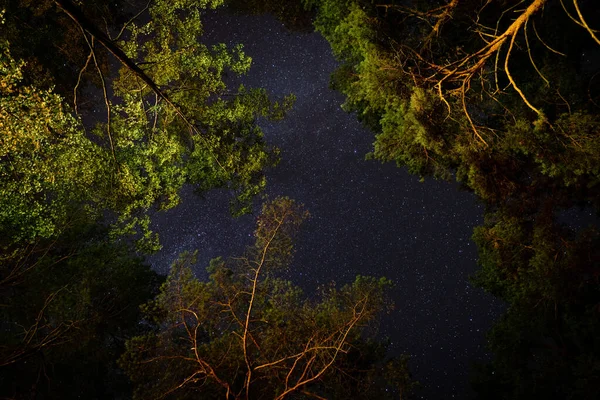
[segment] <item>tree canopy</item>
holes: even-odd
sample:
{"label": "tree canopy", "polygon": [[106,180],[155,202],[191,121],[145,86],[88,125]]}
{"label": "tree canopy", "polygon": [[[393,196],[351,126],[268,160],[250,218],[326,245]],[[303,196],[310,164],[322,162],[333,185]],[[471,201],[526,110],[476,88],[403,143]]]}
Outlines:
{"label": "tree canopy", "polygon": [[[81,51],[88,55],[84,63],[70,65],[73,71],[72,104],[34,74],[24,75],[27,64],[49,65],[48,71],[53,72],[55,59],[34,52],[23,55],[27,63],[11,57],[9,41],[15,36],[29,33],[26,27],[18,31],[19,20],[8,21],[7,37],[2,46],[2,125],[7,132],[3,137],[2,187],[4,241],[34,240],[38,236],[48,238],[60,231],[73,207],[91,214],[108,209],[117,212],[114,234],[142,234],[140,244],[150,249],[158,246],[157,238],[149,232],[147,211],[153,207],[170,208],[178,203],[178,191],[184,183],[193,183],[201,192],[216,187],[227,187],[237,194],[232,204],[234,214],[247,212],[251,200],[265,185],[263,170],[277,161],[277,152],[266,144],[256,120],[261,117],[280,119],[293,102],[293,97],[285,98],[282,103],[272,102],[264,90],[241,87],[229,89],[222,78],[227,73],[243,74],[250,67],[251,59],[242,52],[241,45],[228,50],[225,45],[205,46],[200,40],[202,32],[201,14],[203,9],[220,5],[220,1],[204,2],[153,2],[144,10],[145,22],[133,19],[124,23],[117,35],[102,31],[86,13],[68,0],[58,0],[45,5],[7,4],[16,19],[22,14],[38,18],[50,25],[63,24],[70,26],[83,40],[78,43],[71,40],[53,46],[86,46]],[[85,113],[82,104],[92,92],[105,100],[94,104],[92,112]],[[89,70],[95,70],[98,88],[83,80]],[[101,62],[101,56],[109,60],[104,66]]]}
{"label": "tree canopy", "polygon": [[[343,63],[332,79],[333,86],[348,96],[345,105],[377,133],[372,156],[383,161],[394,161],[417,174],[448,178],[453,175],[488,203],[499,204],[511,198],[523,196],[528,186],[543,186],[577,192],[586,200],[597,199],[598,98],[600,94],[595,67],[591,59],[598,49],[595,31],[586,29],[582,21],[598,21],[597,9],[592,2],[568,2],[540,0],[527,2],[528,7],[519,7],[520,2],[436,1],[378,2],[324,0],[305,3],[319,8],[315,26],[329,41],[335,54]],[[557,25],[566,31],[557,36]],[[581,19],[574,9],[575,5],[581,12]]]}
{"label": "tree canopy", "polygon": [[0,396],[7,398],[46,398],[51,399],[84,398],[113,398],[127,394],[130,385],[116,365],[117,357],[123,352],[125,339],[140,332],[139,321],[141,317],[139,305],[149,300],[156,292],[161,280],[139,257],[134,256],[128,246],[107,241],[107,230],[86,224],[73,227],[59,240],[37,242],[24,248],[18,258],[2,259],[2,273],[0,283],[0,318],[2,325],[0,338]]}
{"label": "tree canopy", "polygon": [[473,233],[480,252],[480,268],[473,281],[508,303],[508,310],[489,335],[489,344],[496,357],[490,365],[481,368],[474,384],[481,398],[593,398],[598,392],[598,320],[599,314],[597,228],[575,229],[559,222],[561,213],[578,206],[599,211],[600,102],[600,42],[598,38],[600,11],[595,1],[567,0],[534,0],[522,1],[428,0],[371,2],[358,0],[308,0],[303,3],[316,9],[315,27],[328,40],[341,65],[331,78],[332,86],[346,95],[345,108],[358,116],[376,135],[371,157],[383,161],[394,161],[417,175],[457,180],[486,204],[486,222]]}
{"label": "tree canopy", "polygon": [[293,103],[293,95],[274,102],[262,88],[228,87],[226,74],[244,74],[252,62],[240,46],[206,45],[202,42],[202,18],[205,10],[221,5],[222,1],[154,1],[136,10],[124,2],[93,1],[84,3],[65,0],[24,1],[4,0],[0,2],[0,215],[0,289],[2,328],[0,396],[14,398],[126,397],[129,385],[115,363],[127,339],[140,331],[139,305],[154,295],[159,279],[137,256],[160,248],[158,236],[149,230],[151,212],[174,207],[179,201],[179,191],[184,184],[193,184],[200,193],[218,187],[232,191],[232,213],[248,213],[253,197],[265,187],[264,169],[277,163],[278,150],[267,145],[257,124],[258,118],[281,119]]}
{"label": "tree canopy", "polygon": [[[281,276],[291,263],[295,233],[308,213],[286,197],[265,203],[256,225],[255,244],[239,257],[211,261],[208,281],[199,281],[189,269],[195,255],[185,253],[174,263],[165,283],[137,257],[160,248],[159,237],[149,229],[152,212],[177,206],[182,185],[191,184],[200,192],[223,187],[232,193],[231,210],[235,215],[251,211],[253,199],[266,185],[264,170],[278,163],[278,150],[267,145],[257,121],[282,119],[294,102],[293,95],[274,101],[264,89],[229,85],[228,75],[246,74],[252,62],[241,46],[207,45],[202,38],[205,11],[221,6],[225,0],[154,0],[142,3],[117,0],[0,0],[0,364],[0,396],[15,398],[128,397],[132,386],[135,397],[332,398],[406,396],[414,387],[405,358],[386,360],[386,346],[374,335],[377,318],[392,307],[386,296],[389,280],[361,276],[345,287],[325,286],[309,296]],[[346,95],[345,109],[355,114],[375,135],[372,159],[392,161],[418,175],[458,181],[486,204],[485,223],[474,231],[481,266],[472,281],[504,301],[508,308],[488,336],[494,360],[478,367],[472,384],[481,399],[595,399],[600,381],[600,263],[598,227],[574,227],[560,216],[577,208],[600,211],[600,10],[595,0],[415,0],[398,1],[334,0],[228,1],[237,12],[273,13],[290,28],[305,30],[309,19],[330,44],[341,65],[331,77],[331,86]]]}
{"label": "tree canopy", "polygon": [[414,385],[407,370],[406,358],[384,362],[385,345],[375,341],[371,329],[379,314],[391,309],[384,290],[392,283],[385,279],[360,276],[351,284],[338,288],[332,285],[321,288],[319,296],[306,297],[298,287],[278,277],[278,272],[288,267],[293,249],[293,235],[307,214],[299,205],[287,198],[278,198],[265,204],[257,221],[254,245],[248,248],[244,256],[212,260],[208,269],[210,276],[208,282],[200,282],[190,271],[193,254],[184,254],[174,263],[158,297],[144,306],[151,332],[127,342],[127,350],[120,362],[135,385],[134,398],[194,398],[200,395],[204,398],[247,398],[331,397],[386,398],[386,377],[397,395],[408,394]]}

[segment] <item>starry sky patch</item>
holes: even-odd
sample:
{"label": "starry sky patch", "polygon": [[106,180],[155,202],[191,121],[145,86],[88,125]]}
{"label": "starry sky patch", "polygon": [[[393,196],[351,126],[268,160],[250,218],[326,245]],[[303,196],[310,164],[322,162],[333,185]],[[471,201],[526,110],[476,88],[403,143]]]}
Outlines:
{"label": "starry sky patch", "polygon": [[[468,279],[476,269],[476,249],[470,238],[474,227],[482,223],[483,209],[473,194],[461,190],[457,184],[430,179],[420,182],[419,178],[394,165],[365,160],[365,155],[372,150],[373,133],[362,127],[355,116],[342,110],[343,95],[328,88],[330,75],[337,65],[327,42],[317,33],[297,33],[288,31],[270,16],[236,16],[220,10],[206,14],[204,40],[208,43],[244,44],[244,51],[254,59],[250,72],[242,78],[231,78],[232,83],[265,88],[277,99],[293,92],[298,97],[294,108],[283,122],[261,124],[268,143],[281,148],[282,163],[267,173],[269,197],[288,196],[304,204],[311,214],[296,242],[296,255],[287,277],[310,293],[318,285],[334,280],[340,285],[351,282],[357,274],[387,277],[395,283],[391,293],[397,308],[381,322],[381,333],[391,339],[391,354],[411,354],[411,369],[424,388],[419,393],[424,398],[468,398],[468,374],[470,362],[486,358],[484,335],[503,307],[491,296],[471,286]],[[195,271],[199,277],[205,277],[205,268],[212,257],[239,255],[252,240],[255,216],[249,215],[234,219],[229,215],[228,202],[232,195],[226,191],[213,191],[202,197],[195,195],[189,186],[183,190],[181,206],[154,216],[154,227],[161,235],[163,250],[150,258],[153,269],[166,274],[170,264],[180,252],[198,250],[199,259]]]}

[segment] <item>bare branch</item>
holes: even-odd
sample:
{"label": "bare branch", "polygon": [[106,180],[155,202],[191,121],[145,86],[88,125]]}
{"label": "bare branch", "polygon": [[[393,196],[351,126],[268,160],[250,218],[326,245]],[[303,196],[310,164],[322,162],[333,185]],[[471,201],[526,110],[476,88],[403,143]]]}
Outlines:
{"label": "bare branch", "polygon": [[46,310],[59,293],[67,287],[65,286],[47,296],[32,325],[23,329],[23,338],[20,346],[10,354],[4,355],[0,361],[0,367],[13,364],[32,355],[45,348],[62,344],[72,340],[65,335],[72,329],[76,327],[76,322],[72,321],[65,323],[62,322],[54,326],[49,323],[44,323],[46,315]]}
{"label": "bare branch", "polygon": [[110,39],[114,41],[115,41],[119,40],[122,35],[125,31],[126,28],[135,20],[148,9],[152,1],[153,0],[149,0],[145,7],[140,10],[140,11],[124,24],[123,25],[120,31],[115,38]]}
{"label": "bare branch", "polygon": [[74,109],[76,114],[78,114],[77,95],[77,91],[81,81],[81,78],[85,70],[86,70],[93,55],[93,51],[90,51],[90,53],[88,56],[85,64],[78,74],[78,78],[76,84],[74,88]]}
{"label": "bare branch", "polygon": [[80,25],[84,38],[90,49],[90,54],[92,57],[101,81],[103,92],[107,113],[107,135],[109,139],[109,143],[111,148],[112,157],[116,167],[119,168],[118,161],[117,163],[116,156],[110,127],[111,121],[111,108],[109,100],[105,81],[104,76],[98,64],[94,49],[94,37],[92,37],[91,43],[88,39],[86,33]]}
{"label": "bare branch", "polygon": [[505,60],[504,66],[505,68],[505,73],[513,87],[521,97],[528,107],[534,111],[538,114],[541,112],[531,104],[521,90],[517,85],[509,70],[509,61],[511,52],[516,38],[516,34],[512,36]]}
{"label": "bare branch", "polygon": [[[288,387],[288,379],[286,379],[286,387],[282,394],[275,398],[277,400],[281,400],[289,394],[302,388],[308,384],[318,379],[326,372],[327,372],[336,360],[339,353],[343,351],[342,347],[346,344],[346,340],[348,335],[351,331],[362,318],[369,298],[365,297],[358,303],[362,303],[361,309],[357,314],[356,309],[357,304],[356,304],[353,311],[353,317],[341,336],[337,341],[334,352],[329,361],[317,372],[313,375],[305,378],[308,372],[308,368],[312,362],[310,360],[301,376],[292,387]],[[315,356],[311,357],[313,361]],[[290,374],[288,374],[289,379]]]}
{"label": "bare branch", "polygon": [[565,54],[554,49],[544,42],[538,33],[536,28],[535,21],[533,21],[533,23],[534,31],[538,40],[549,50],[559,55],[566,57],[566,54]]}
{"label": "bare branch", "polygon": [[527,33],[527,21],[524,26],[524,34],[526,42],[527,50],[528,55],[531,63],[538,74],[544,81],[549,88],[550,84],[548,80],[541,72],[535,63],[533,57],[531,53],[528,36]]}
{"label": "bare branch", "polygon": [[[157,84],[104,33],[91,23],[77,8],[70,0],[54,0],[54,3],[64,12],[83,30],[87,32],[97,40],[127,68],[147,85],[154,93],[168,104],[189,129],[190,132],[199,136],[207,144],[205,135],[190,121],[177,105],[173,103],[167,94],[159,88]],[[215,155],[211,152],[212,157],[220,168],[226,173],[228,172],[219,161]]]}
{"label": "bare branch", "polygon": [[579,19],[581,22],[581,26],[585,28],[594,40],[600,45],[600,39],[594,34],[598,31],[591,29],[585,20],[581,11],[578,4],[578,0],[573,0],[573,3],[576,9]]}
{"label": "bare branch", "polygon": [[277,224],[270,237],[265,244],[262,250],[262,254],[257,268],[256,268],[254,277],[252,281],[252,290],[245,321],[242,338],[242,342],[245,362],[247,367],[247,373],[245,386],[246,390],[246,400],[249,396],[250,383],[252,374],[252,369],[247,350],[247,341],[249,329],[250,318],[255,298],[257,285],[260,272],[264,265],[268,251],[279,230],[283,224],[286,214],[282,218],[277,220]]}
{"label": "bare branch", "polygon": [[509,45],[507,52],[504,58],[504,71],[510,83],[528,107],[540,115],[540,111],[531,104],[510,73],[509,64],[512,51],[518,34],[522,28],[525,32],[530,59],[540,75],[545,79],[531,58],[528,39],[526,33],[527,23],[531,17],[542,9],[547,0],[532,0],[527,8],[523,10],[520,14],[503,32],[498,34],[498,24],[493,35],[484,33],[491,40],[484,40],[486,44],[478,50],[446,65],[437,64],[426,60],[417,53],[413,52],[416,57],[433,71],[432,75],[424,78],[424,81],[435,82],[434,86],[437,90],[439,98],[446,106],[450,116],[451,110],[450,105],[444,95],[443,85],[452,83],[460,85],[454,90],[461,96],[462,110],[476,138],[487,147],[487,143],[479,132],[469,112],[466,102],[466,95],[470,88],[472,78],[482,70],[491,57],[495,55],[494,71],[496,90],[500,91],[498,84],[498,63],[501,50],[504,44],[508,41]]}

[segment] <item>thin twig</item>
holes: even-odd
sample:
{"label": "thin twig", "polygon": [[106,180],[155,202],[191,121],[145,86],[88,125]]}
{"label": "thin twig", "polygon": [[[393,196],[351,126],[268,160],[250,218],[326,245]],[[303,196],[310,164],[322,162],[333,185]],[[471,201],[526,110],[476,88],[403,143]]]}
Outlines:
{"label": "thin twig", "polygon": [[74,109],[76,114],[78,114],[77,95],[77,91],[81,81],[81,78],[85,70],[86,70],[93,55],[93,51],[90,51],[90,53],[88,56],[85,64],[78,74],[78,79],[74,88]]}
{"label": "thin twig", "polygon": [[84,29],[80,26],[84,38],[90,49],[90,53],[92,57],[101,81],[103,92],[107,113],[107,135],[109,139],[109,143],[111,148],[112,157],[116,167],[119,169],[119,165],[117,161],[110,127],[111,123],[111,108],[106,86],[104,76],[98,64],[94,49],[94,38],[92,35],[91,42],[87,39],[87,35]]}

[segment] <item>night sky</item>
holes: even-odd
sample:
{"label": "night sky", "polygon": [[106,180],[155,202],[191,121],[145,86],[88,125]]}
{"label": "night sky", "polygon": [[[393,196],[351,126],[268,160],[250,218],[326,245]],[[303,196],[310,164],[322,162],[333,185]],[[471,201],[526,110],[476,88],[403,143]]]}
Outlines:
{"label": "night sky", "polygon": [[[468,372],[470,361],[485,358],[484,335],[501,309],[500,303],[469,284],[468,278],[476,270],[476,249],[470,239],[473,227],[482,223],[483,208],[471,193],[460,190],[456,184],[428,179],[422,184],[417,177],[394,165],[365,160],[365,154],[372,149],[373,134],[361,126],[355,116],[342,111],[343,95],[328,89],[329,76],[337,66],[328,44],[319,34],[291,33],[271,17],[234,16],[222,10],[208,15],[205,25],[207,43],[242,43],[254,62],[250,73],[235,82],[255,87],[264,87],[277,98],[292,93],[298,97],[294,109],[282,123],[261,123],[268,143],[281,148],[282,162],[269,172],[267,193],[271,198],[280,195],[288,196],[304,204],[311,214],[297,240],[297,252],[288,277],[309,293],[319,284],[334,280],[339,284],[350,283],[357,274],[389,277],[395,284],[391,294],[397,309],[383,320],[381,331],[392,340],[392,354],[411,354],[411,370],[424,387],[419,394],[424,398],[466,398],[468,393]],[[232,195],[225,191],[211,192],[202,199],[186,186],[180,207],[154,216],[154,227],[161,235],[163,250],[149,260],[160,273],[167,273],[170,264],[180,252],[198,250],[199,260],[195,271],[199,277],[205,277],[205,268],[212,257],[239,255],[252,240],[254,215],[234,219],[229,215],[228,202]]]}

